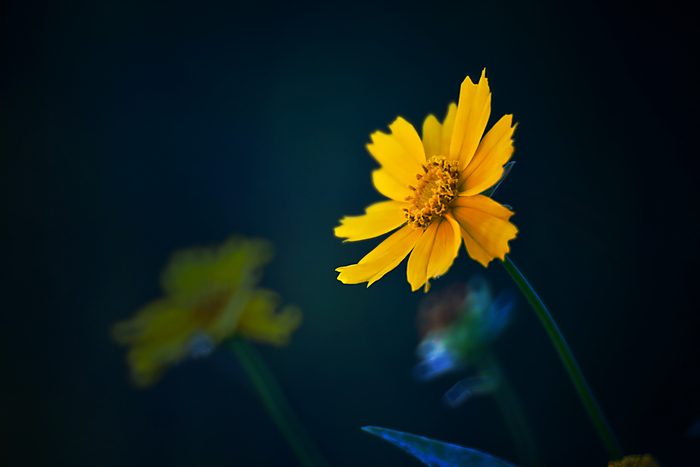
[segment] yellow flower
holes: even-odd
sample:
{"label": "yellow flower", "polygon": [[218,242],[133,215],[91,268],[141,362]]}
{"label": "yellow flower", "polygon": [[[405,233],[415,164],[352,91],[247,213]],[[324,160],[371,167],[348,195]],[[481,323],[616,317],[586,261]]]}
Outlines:
{"label": "yellow flower", "polygon": [[390,126],[391,134],[375,132],[366,148],[382,167],[373,172],[373,182],[376,189],[391,200],[376,203],[368,207],[365,215],[341,218],[341,225],[335,228],[335,235],[353,241],[376,237],[401,227],[356,264],[338,268],[340,282],[352,284],[366,282],[370,285],[392,270],[411,252],[407,268],[407,278],[414,292],[424,284],[427,292],[430,279],[446,274],[457,255],[462,238],[470,256],[485,266],[496,257],[502,259],[509,250],[508,241],[516,237],[517,228],[508,221],[513,212],[481,193],[496,184],[503,174],[503,166],[513,154],[512,135],[515,128],[512,124],[512,115],[504,115],[482,139],[490,114],[491,95],[484,71],[478,84],[474,84],[468,76],[462,83],[458,105],[450,104],[443,125],[432,114],[424,121],[422,141],[412,125],[399,116]]}
{"label": "yellow flower", "polygon": [[609,461],[608,467],[659,467],[659,465],[655,458],[649,454],[645,454],[643,455],[635,455],[625,456],[623,459],[614,461]]}
{"label": "yellow flower", "polygon": [[274,292],[256,287],[262,272],[262,267],[272,259],[272,246],[265,240],[234,237],[218,248],[194,248],[175,253],[163,273],[161,282],[166,297],[150,302],[128,320],[116,323],[111,330],[112,339],[119,344],[130,346],[127,357],[134,383],[139,386],[150,386],[158,381],[168,367],[188,356],[201,356],[210,353],[216,345],[234,334],[239,334],[255,340],[281,346],[288,342],[291,334],[301,323],[301,312],[293,307],[285,307],[278,314],[279,299]]}

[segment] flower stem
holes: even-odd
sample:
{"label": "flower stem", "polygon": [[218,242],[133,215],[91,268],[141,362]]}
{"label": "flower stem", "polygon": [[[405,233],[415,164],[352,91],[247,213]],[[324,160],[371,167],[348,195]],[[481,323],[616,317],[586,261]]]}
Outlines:
{"label": "flower stem", "polygon": [[498,384],[495,390],[492,394],[513,436],[521,463],[526,466],[535,467],[540,465],[535,442],[520,402],[511,384],[509,379],[503,371],[497,358],[490,349],[485,349],[480,358],[475,362],[480,371],[494,376]]}
{"label": "flower stem", "polygon": [[502,263],[534,309],[550,337],[575,387],[577,392],[602,440],[610,459],[619,459],[623,456],[621,449],[599,406],[598,405],[561,333],[544,305],[536,293],[507,255]]}
{"label": "flower stem", "polygon": [[327,465],[320,453],[291,408],[274,377],[255,348],[247,339],[235,335],[229,342],[234,353],[241,363],[254,385],[260,399],[268,413],[303,467],[326,467]]}

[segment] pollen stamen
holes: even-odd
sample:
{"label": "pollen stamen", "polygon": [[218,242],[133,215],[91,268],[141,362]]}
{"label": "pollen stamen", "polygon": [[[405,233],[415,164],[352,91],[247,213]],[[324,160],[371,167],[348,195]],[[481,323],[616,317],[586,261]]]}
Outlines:
{"label": "pollen stamen", "polygon": [[409,207],[404,209],[404,212],[409,224],[416,228],[426,228],[435,218],[445,214],[451,201],[457,196],[457,185],[459,177],[458,161],[448,160],[443,156],[432,156],[428,162],[422,165],[425,174],[417,174],[415,178],[419,181],[416,187],[408,186],[415,193],[405,199],[410,203]]}

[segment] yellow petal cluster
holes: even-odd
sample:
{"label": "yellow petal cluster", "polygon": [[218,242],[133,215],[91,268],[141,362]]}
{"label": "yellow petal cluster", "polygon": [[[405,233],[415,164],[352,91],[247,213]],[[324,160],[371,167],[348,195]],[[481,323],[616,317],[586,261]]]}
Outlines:
{"label": "yellow petal cluster", "polygon": [[431,114],[424,122],[422,140],[411,124],[399,116],[389,127],[390,135],[378,131],[372,134],[367,149],[381,167],[372,173],[374,187],[390,200],[376,203],[366,208],[366,215],[342,218],[334,234],[351,242],[371,238],[396,230],[358,263],[336,269],[340,282],[352,284],[366,282],[370,285],[392,270],[408,255],[407,277],[413,291],[423,286],[428,289],[430,279],[445,274],[451,266],[463,241],[470,256],[485,267],[494,258],[504,259],[509,250],[508,242],[517,236],[517,228],[508,220],[514,212],[481,194],[499,181],[503,173],[503,167],[513,154],[513,131],[512,115],[505,115],[484,135],[491,111],[491,94],[484,70],[477,85],[468,77],[462,82],[458,104],[450,104],[443,124]]}
{"label": "yellow petal cluster", "polygon": [[655,458],[649,454],[645,454],[643,455],[632,455],[626,456],[622,459],[613,461],[609,461],[608,467],[659,467],[659,465]]}
{"label": "yellow petal cluster", "polygon": [[146,305],[131,318],[113,325],[111,335],[115,342],[129,347],[127,358],[134,383],[139,386],[149,386],[157,382],[170,366],[186,357],[207,354],[219,343],[237,333],[254,340],[280,346],[288,342],[291,334],[301,323],[301,311],[288,305],[279,311],[279,298],[274,292],[257,287],[263,268],[272,258],[272,246],[265,240],[233,237],[217,248],[195,248],[176,252],[163,272],[161,281],[165,296]]}

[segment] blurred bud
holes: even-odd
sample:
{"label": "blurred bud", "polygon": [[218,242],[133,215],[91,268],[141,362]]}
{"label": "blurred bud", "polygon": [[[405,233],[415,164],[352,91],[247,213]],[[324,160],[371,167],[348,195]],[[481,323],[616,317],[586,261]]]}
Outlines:
{"label": "blurred bud", "polygon": [[[416,351],[419,362],[414,369],[413,376],[420,381],[430,380],[445,373],[465,369],[470,365],[484,366],[480,364],[494,339],[499,335],[510,319],[515,297],[511,291],[502,292],[494,301],[489,285],[484,278],[477,276],[465,284],[456,283],[439,292],[429,294],[420,305],[417,318],[417,326],[421,339]],[[477,376],[463,379],[445,394],[445,403],[453,407],[458,406],[471,396],[490,393],[497,387],[498,380],[486,370]]]}
{"label": "blurred bud", "polygon": [[417,350],[418,357],[422,360],[435,360],[444,354],[449,355],[449,359],[455,369],[478,357],[483,348],[489,345],[508,323],[514,305],[514,295],[509,291],[502,292],[494,301],[488,283],[481,276],[476,276],[466,284],[454,284],[439,292],[428,295],[420,305],[417,320],[417,325],[421,340]]}

